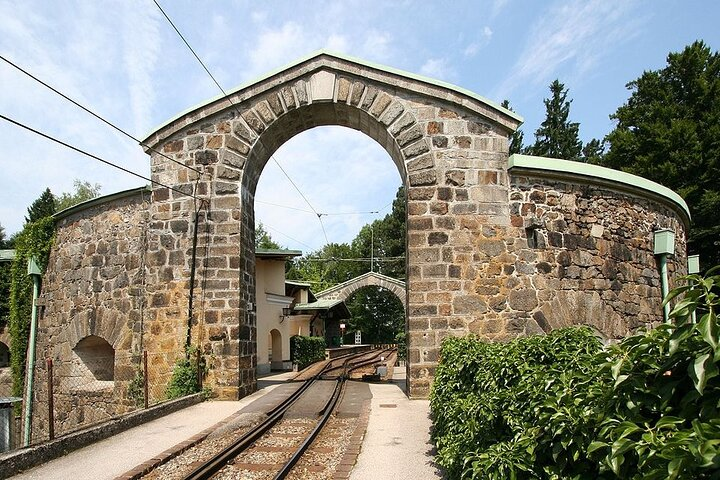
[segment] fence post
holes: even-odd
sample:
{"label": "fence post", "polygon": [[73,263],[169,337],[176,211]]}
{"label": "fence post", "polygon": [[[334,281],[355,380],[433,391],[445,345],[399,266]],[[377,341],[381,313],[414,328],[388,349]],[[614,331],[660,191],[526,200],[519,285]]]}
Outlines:
{"label": "fence post", "polygon": [[48,358],[46,359],[47,367],[47,374],[48,406],[48,417],[49,437],[50,441],[54,439],[54,411],[53,378],[53,363],[52,359]]}
{"label": "fence post", "polygon": [[144,395],[144,408],[147,409],[149,405],[148,390],[148,382],[149,384],[148,375],[148,370],[147,351],[143,351],[143,373]]}
{"label": "fence post", "polygon": [[202,386],[203,380],[203,370],[201,362],[201,353],[199,347],[196,352],[197,378],[198,391],[202,391],[203,385]]}

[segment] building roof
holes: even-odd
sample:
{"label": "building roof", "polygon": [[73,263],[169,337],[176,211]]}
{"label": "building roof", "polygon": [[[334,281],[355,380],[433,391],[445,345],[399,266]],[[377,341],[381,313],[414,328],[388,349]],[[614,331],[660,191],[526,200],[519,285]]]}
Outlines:
{"label": "building roof", "polygon": [[333,299],[322,299],[307,303],[294,304],[293,311],[297,312],[318,311],[328,311],[332,310],[338,314],[338,318],[350,318],[351,315],[347,306],[343,300]]}
{"label": "building roof", "polygon": [[15,250],[11,249],[4,249],[0,250],[0,262],[10,262],[14,260],[15,256]]}
{"label": "building roof", "polygon": [[303,282],[294,280],[290,280],[286,279],[285,282],[288,285],[303,287],[308,287],[308,288],[312,286],[311,283],[307,282]]}
{"label": "building roof", "polygon": [[302,255],[302,251],[298,250],[276,249],[266,249],[256,248],[255,253],[256,257],[264,259],[268,259],[287,260]]}

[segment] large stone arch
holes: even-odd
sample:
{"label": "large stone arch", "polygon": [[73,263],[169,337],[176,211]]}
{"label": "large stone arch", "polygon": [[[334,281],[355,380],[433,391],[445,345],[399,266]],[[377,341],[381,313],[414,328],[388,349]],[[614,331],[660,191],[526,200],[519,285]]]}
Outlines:
{"label": "large stone arch", "polygon": [[415,398],[428,396],[443,337],[473,333],[495,341],[579,323],[593,324],[608,338],[618,338],[636,328],[662,319],[660,279],[653,254],[653,231],[671,228],[677,235],[676,253],[668,265],[672,275],[685,272],[685,233],[690,220],[687,207],[679,196],[656,184],[623,173],[563,160],[508,155],[508,136],[522,121],[516,115],[468,91],[425,78],[352,59],[321,52],[190,110],[160,127],[146,139],[154,184],[149,210],[145,283],[147,287],[145,349],[176,355],[186,344],[188,331],[212,361],[208,383],[220,398],[237,398],[255,390],[256,346],[254,224],[254,195],[259,176],[275,150],[295,134],[320,125],[341,125],[361,131],[384,146],[404,181],[407,198],[407,271],[408,393]]}
{"label": "large stone arch", "polygon": [[[507,135],[520,124],[518,116],[476,95],[438,82],[321,51],[280,71],[190,111],[160,127],[144,141],[151,155],[153,180],[204,197],[209,204],[209,216],[199,214],[200,230],[207,229],[208,246],[200,239],[199,255],[207,253],[210,266],[204,283],[207,305],[193,317],[193,335],[215,359],[211,376],[217,395],[230,398],[245,395],[255,389],[254,257],[253,252],[255,186],[263,168],[277,147],[296,134],[319,125],[343,125],[367,134],[385,148],[398,169],[408,194],[408,282],[411,292],[407,304],[410,334],[409,391],[412,396],[427,396],[443,330],[429,327],[432,318],[449,314],[454,301],[462,304],[454,324],[465,328],[481,314],[471,309],[478,303],[470,285],[466,291],[459,285],[465,273],[454,257],[456,252],[472,249],[472,234],[460,232],[462,215],[480,216],[487,227],[508,225]],[[157,286],[149,295],[151,318],[169,327],[173,317],[187,308],[188,262],[174,265],[168,260],[179,251],[187,256],[192,229],[194,201],[156,184],[150,209],[149,262],[149,284]],[[154,150],[204,172],[200,176],[171,162]],[[159,329],[166,333],[146,342],[170,346],[166,328]],[[172,246],[162,244],[161,237],[169,230],[178,235]],[[162,282],[158,276],[170,266],[173,271],[172,279]],[[182,328],[176,328],[175,349],[183,344]],[[426,294],[436,299],[428,304]]]}
{"label": "large stone arch", "polygon": [[359,289],[369,286],[375,286],[384,288],[388,290],[396,296],[405,308],[407,303],[406,299],[407,293],[405,282],[374,272],[368,272],[364,274],[332,287],[316,294],[317,299],[336,299],[345,301],[353,295]]}

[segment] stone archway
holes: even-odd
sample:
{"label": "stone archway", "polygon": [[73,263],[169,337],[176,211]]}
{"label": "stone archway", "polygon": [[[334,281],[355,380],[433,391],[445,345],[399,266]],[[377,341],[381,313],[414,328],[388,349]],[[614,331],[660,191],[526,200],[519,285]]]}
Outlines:
{"label": "stone archway", "polygon": [[[519,125],[520,117],[472,93],[432,80],[321,52],[231,93],[228,98],[215,99],[172,120],[151,134],[144,143],[164,154],[151,151],[153,180],[199,196],[209,204],[208,213],[201,212],[197,220],[207,237],[198,239],[198,259],[207,256],[208,266],[202,292],[196,287],[195,296],[205,295],[207,303],[193,315],[193,336],[214,359],[210,381],[217,395],[226,399],[245,395],[255,390],[256,334],[253,238],[254,232],[254,194],[260,174],[274,151],[292,136],[319,125],[341,125],[361,131],[383,146],[397,167],[406,188],[408,202],[407,307],[409,338],[409,395],[416,397],[428,396],[440,343],[448,328],[470,332],[470,325],[480,320],[487,306],[474,283],[485,262],[472,257],[478,238],[497,235],[510,224],[508,200],[507,135]],[[185,339],[176,319],[186,311],[195,200],[155,184],[151,205],[148,247],[148,302],[151,321],[159,325],[147,338],[148,348],[181,349]],[[169,161],[165,156],[203,171],[202,176]],[[166,333],[174,327],[175,336]]]}
{"label": "stone archway", "polygon": [[332,287],[316,294],[317,299],[336,299],[345,301],[353,295],[359,289],[369,286],[377,286],[388,290],[396,296],[400,301],[405,309],[406,307],[406,300],[407,294],[405,282],[374,272],[368,272],[364,274]]}

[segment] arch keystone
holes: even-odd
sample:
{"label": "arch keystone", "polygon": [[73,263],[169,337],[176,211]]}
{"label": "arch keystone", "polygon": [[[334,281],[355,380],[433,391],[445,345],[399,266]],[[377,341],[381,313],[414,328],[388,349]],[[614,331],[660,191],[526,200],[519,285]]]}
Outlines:
{"label": "arch keystone", "polygon": [[335,74],[323,70],[313,74],[310,78],[310,93],[312,102],[329,102],[333,101],[335,80]]}

